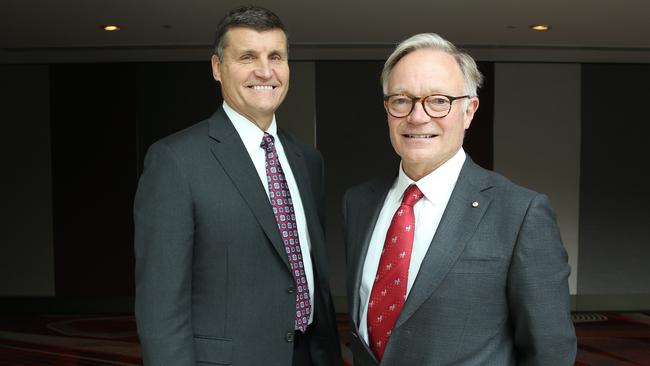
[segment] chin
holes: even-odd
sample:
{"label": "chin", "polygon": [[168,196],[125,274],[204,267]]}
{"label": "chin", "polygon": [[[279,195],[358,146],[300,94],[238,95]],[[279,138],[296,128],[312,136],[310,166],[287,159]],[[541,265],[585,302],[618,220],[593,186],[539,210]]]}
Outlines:
{"label": "chin", "polygon": [[258,104],[253,106],[254,109],[262,113],[274,113],[278,106],[278,104],[275,104],[265,103],[263,104]]}
{"label": "chin", "polygon": [[409,161],[410,163],[417,164],[427,163],[432,161],[435,154],[434,152],[430,151],[423,150],[419,150],[415,151],[411,150],[404,153],[400,155],[404,161]]}

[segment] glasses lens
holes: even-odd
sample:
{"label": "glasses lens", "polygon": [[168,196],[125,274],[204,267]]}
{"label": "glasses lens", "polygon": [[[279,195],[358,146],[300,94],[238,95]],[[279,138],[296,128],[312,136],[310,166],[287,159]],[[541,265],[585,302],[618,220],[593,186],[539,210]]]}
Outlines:
{"label": "glasses lens", "polygon": [[446,115],[450,109],[451,101],[447,97],[440,95],[431,95],[425,99],[425,103],[426,110],[430,116],[435,116]]}
{"label": "glasses lens", "polygon": [[413,101],[409,97],[401,95],[393,95],[388,98],[387,102],[387,106],[389,111],[392,115],[396,117],[400,117],[405,116],[409,114],[412,108]]}

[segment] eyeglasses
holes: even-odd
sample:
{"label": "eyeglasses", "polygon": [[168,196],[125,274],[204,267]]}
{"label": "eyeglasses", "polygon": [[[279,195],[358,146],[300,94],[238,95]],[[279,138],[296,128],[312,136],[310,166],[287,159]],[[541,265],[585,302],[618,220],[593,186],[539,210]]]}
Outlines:
{"label": "eyeglasses", "polygon": [[447,116],[450,112],[453,102],[458,99],[469,98],[472,96],[466,95],[456,97],[452,96],[437,94],[419,97],[415,97],[402,94],[394,94],[390,95],[384,96],[384,105],[388,113],[395,118],[402,118],[411,114],[417,101],[421,103],[426,114],[433,118],[439,118]]}

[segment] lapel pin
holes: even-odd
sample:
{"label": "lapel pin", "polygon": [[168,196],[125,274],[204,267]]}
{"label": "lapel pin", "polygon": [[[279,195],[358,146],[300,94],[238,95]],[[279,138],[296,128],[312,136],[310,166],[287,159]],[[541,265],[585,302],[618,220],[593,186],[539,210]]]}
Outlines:
{"label": "lapel pin", "polygon": [[477,201],[473,201],[475,202],[471,202],[473,203],[471,204],[473,208],[477,208],[479,207],[479,203]]}

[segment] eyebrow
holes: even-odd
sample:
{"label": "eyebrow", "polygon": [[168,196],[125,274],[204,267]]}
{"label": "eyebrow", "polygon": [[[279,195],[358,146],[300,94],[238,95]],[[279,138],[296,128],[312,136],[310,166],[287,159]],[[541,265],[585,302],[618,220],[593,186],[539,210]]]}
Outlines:
{"label": "eyebrow", "polygon": [[[235,51],[237,55],[248,54],[252,54],[257,55],[261,54],[259,50],[251,49],[244,49],[240,50]],[[289,54],[285,51],[277,49],[273,49],[275,50],[271,50],[267,53],[270,55],[277,54],[281,55],[285,55]]]}
{"label": "eyebrow", "polygon": [[236,52],[240,54],[252,53],[254,54],[258,52],[252,49],[243,49],[241,50],[237,50]]}
{"label": "eyebrow", "polygon": [[[415,96],[413,92],[412,94],[403,87],[399,87],[394,89],[388,94],[407,94]],[[446,95],[446,93],[438,89],[432,89],[434,90],[430,90],[420,96],[428,95],[432,95],[437,94],[442,95]]]}

